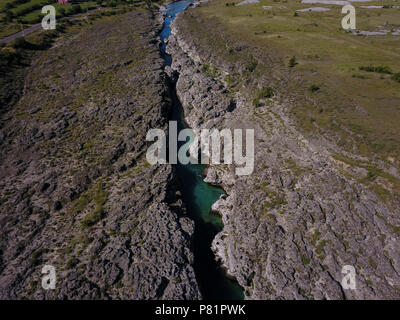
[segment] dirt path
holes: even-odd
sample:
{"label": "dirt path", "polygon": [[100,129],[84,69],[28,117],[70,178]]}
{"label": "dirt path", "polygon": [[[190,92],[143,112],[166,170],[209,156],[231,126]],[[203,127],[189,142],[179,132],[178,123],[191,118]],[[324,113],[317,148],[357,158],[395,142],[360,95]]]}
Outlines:
{"label": "dirt path", "polygon": [[16,39],[16,38],[25,36],[41,28],[41,23],[38,23],[28,28],[14,34],[6,37],[2,39],[0,39],[0,43],[7,43]]}
{"label": "dirt path", "polygon": [[[40,29],[41,27],[41,23],[39,23],[28,27],[28,28],[16,33],[1,39],[0,38],[0,43],[7,43],[12,41],[19,37],[22,37],[27,35],[31,33]],[[101,10],[101,8],[97,8],[85,12],[74,15],[69,16],[69,18],[78,17],[82,15],[86,14],[93,11],[100,10]]]}

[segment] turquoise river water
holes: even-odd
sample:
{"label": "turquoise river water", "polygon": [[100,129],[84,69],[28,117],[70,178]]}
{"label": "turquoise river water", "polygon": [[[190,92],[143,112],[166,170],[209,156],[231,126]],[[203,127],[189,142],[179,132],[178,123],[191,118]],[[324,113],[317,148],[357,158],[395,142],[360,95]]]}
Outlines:
{"label": "turquoise river water", "polygon": [[[211,207],[213,203],[217,201],[224,192],[222,189],[207,184],[203,180],[204,165],[197,165],[191,164],[185,165],[177,164],[176,169],[182,192],[183,198],[186,204],[188,213],[195,223],[195,230],[193,242],[194,262],[194,268],[199,286],[204,299],[228,299],[239,300],[243,299],[243,290],[236,281],[230,279],[216,261],[213,253],[211,249],[211,244],[217,233],[222,230],[223,225],[220,217],[211,212]],[[171,65],[172,59],[165,51],[166,46],[164,40],[168,38],[170,34],[170,24],[175,18],[178,13],[183,11],[193,1],[183,0],[167,4],[167,12],[164,19],[164,26],[160,36],[162,41],[161,50],[166,65]],[[171,90],[173,104],[173,108],[170,117],[170,121],[177,121],[178,125],[178,131],[187,127],[184,120],[182,107],[176,95],[176,90],[174,86]],[[178,147],[184,143],[186,142],[180,142]]]}

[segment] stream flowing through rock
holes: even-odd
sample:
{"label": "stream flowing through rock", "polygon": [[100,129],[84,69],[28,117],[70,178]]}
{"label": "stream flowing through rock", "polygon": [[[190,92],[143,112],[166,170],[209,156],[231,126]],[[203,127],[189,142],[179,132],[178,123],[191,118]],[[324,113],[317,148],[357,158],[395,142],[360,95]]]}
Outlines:
{"label": "stream flowing through rock", "polygon": [[[223,227],[222,219],[217,215],[211,212],[211,207],[213,203],[217,201],[224,192],[222,189],[209,185],[203,181],[203,177],[204,165],[186,164],[188,165],[177,164],[176,169],[179,181],[182,188],[182,194],[189,216],[195,221],[195,229],[193,242],[194,262],[194,267],[202,295],[204,299],[230,299],[239,300],[244,298],[243,290],[236,281],[228,277],[215,258],[215,256],[211,249],[211,244],[217,233],[221,231]],[[175,18],[178,13],[184,11],[187,6],[194,1],[183,0],[167,4],[164,19],[164,26],[160,34],[162,43],[161,48],[162,55],[167,66],[171,65],[172,57],[166,53],[166,40],[170,34],[170,24]],[[173,85],[171,91],[173,107],[170,117],[170,121],[177,121],[178,132],[188,127],[184,120],[183,110],[176,93],[175,85]],[[186,142],[178,142],[178,148]]]}

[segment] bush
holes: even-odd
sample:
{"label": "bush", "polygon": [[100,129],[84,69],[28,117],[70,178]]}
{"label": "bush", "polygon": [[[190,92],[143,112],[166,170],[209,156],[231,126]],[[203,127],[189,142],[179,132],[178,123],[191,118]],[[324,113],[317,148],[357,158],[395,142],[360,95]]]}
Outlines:
{"label": "bush", "polygon": [[16,11],[15,15],[18,16],[23,16],[27,14],[36,10],[38,10],[42,8],[42,6],[38,4],[34,4],[27,7],[19,8],[16,9]]}
{"label": "bush", "polygon": [[58,13],[60,17],[64,17],[66,14],[65,9],[63,8],[59,8],[58,11]]}
{"label": "bush", "polygon": [[395,73],[392,75],[392,79],[395,81],[399,82],[400,84],[400,73]]}
{"label": "bush", "polygon": [[54,31],[50,33],[44,33],[42,37],[39,44],[37,45],[35,49],[44,50],[45,50],[51,47],[53,43],[53,39],[57,36],[57,32]]}
{"label": "bush", "polygon": [[258,93],[258,97],[259,99],[266,98],[271,98],[274,94],[273,89],[270,87],[265,87]]}
{"label": "bush", "polygon": [[255,107],[259,107],[260,106],[260,102],[259,98],[255,98],[254,100],[253,98],[253,104]]}
{"label": "bush", "polygon": [[79,260],[75,257],[71,257],[67,260],[67,264],[66,265],[68,269],[70,269],[76,266],[79,262]]}
{"label": "bush", "polygon": [[48,250],[44,248],[42,248],[35,251],[31,254],[30,263],[31,266],[35,266],[39,265],[42,261],[42,255],[48,252]]}
{"label": "bush", "polygon": [[15,48],[5,47],[7,48],[2,48],[0,51],[0,70],[4,70],[14,65],[20,64],[22,58],[21,54],[14,49]]}
{"label": "bush", "polygon": [[321,89],[320,88],[320,87],[314,84],[312,84],[309,89],[312,93],[316,92]]}
{"label": "bush", "polygon": [[257,65],[257,62],[256,61],[252,61],[252,62],[248,64],[246,68],[249,72],[253,72],[255,69]]}
{"label": "bush", "polygon": [[81,222],[82,227],[89,227],[94,225],[102,219],[104,212],[102,206],[98,206],[91,212],[85,216]]}
{"label": "bush", "polygon": [[16,49],[30,49],[32,48],[32,44],[27,41],[26,41],[24,37],[19,37],[15,39],[13,46]]}
{"label": "bush", "polygon": [[291,68],[295,66],[296,64],[297,66],[296,58],[294,55],[289,61],[289,67],[291,67]]}
{"label": "bush", "polygon": [[96,189],[93,196],[93,200],[96,205],[96,209],[95,207],[90,213],[85,216],[81,222],[82,227],[89,227],[95,224],[100,221],[103,217],[104,213],[103,208],[104,203],[107,201],[107,194],[103,189],[103,183],[101,182],[96,185]]}
{"label": "bush", "polygon": [[373,72],[387,74],[392,74],[392,73],[391,69],[387,66],[375,66],[369,65],[371,66],[361,66],[360,65],[359,70],[370,72]]}
{"label": "bush", "polygon": [[375,180],[375,179],[377,176],[376,172],[369,170],[368,169],[367,175],[367,179],[372,181]]}
{"label": "bush", "polygon": [[80,5],[76,4],[72,6],[71,9],[68,14],[71,15],[77,14],[82,12],[82,9]]}

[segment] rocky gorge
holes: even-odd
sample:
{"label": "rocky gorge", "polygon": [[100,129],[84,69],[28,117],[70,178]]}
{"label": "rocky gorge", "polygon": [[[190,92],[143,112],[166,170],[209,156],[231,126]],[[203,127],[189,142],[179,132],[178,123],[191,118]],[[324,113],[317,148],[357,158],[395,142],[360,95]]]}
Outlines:
{"label": "rocky gorge", "polygon": [[[398,202],[385,202],[372,190],[349,174],[364,176],[367,170],[351,168],[337,158],[336,153],[344,151],[323,136],[311,138],[300,131],[288,112],[293,102],[287,92],[275,88],[273,73],[264,75],[258,87],[274,86],[274,94],[260,99],[256,107],[245,89],[259,80],[246,80],[238,91],[232,84],[232,78],[246,72],[247,67],[232,61],[208,44],[201,33],[189,27],[195,19],[197,29],[203,22],[193,13],[200,2],[196,2],[172,21],[165,57],[159,35],[163,27],[163,15],[156,10],[140,9],[74,25],[47,50],[35,53],[27,71],[21,98],[6,108],[0,119],[0,229],[0,299],[176,299],[195,300],[205,298],[195,260],[195,239],[196,221],[189,214],[185,191],[176,166],[166,164],[151,166],[146,160],[146,133],[153,128],[167,129],[175,101],[174,89],[181,104],[185,122],[196,133],[205,128],[255,129],[255,169],[250,176],[236,176],[234,165],[212,165],[206,168],[205,182],[223,189],[215,192],[221,197],[210,208],[221,216],[223,227],[212,242],[213,253],[228,275],[243,288],[245,299],[396,299],[400,298],[399,207]],[[41,284],[43,265],[54,265],[57,276],[56,290],[44,291]],[[344,289],[341,284],[344,265],[354,266],[356,273],[356,290]],[[233,45],[228,51],[241,52],[252,49],[244,40]],[[221,38],[229,44],[223,33],[215,33],[215,41]],[[209,291],[217,283],[209,281]],[[393,166],[391,173],[399,175]]]}

